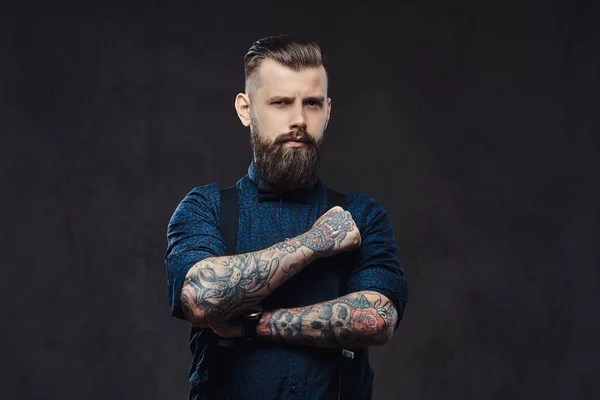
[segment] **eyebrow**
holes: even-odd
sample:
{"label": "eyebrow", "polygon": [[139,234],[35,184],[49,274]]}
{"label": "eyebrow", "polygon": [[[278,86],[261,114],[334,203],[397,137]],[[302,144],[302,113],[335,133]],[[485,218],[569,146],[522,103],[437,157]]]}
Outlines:
{"label": "eyebrow", "polygon": [[[281,101],[292,101],[296,98],[295,97],[283,96],[273,96],[268,99],[268,102]],[[324,103],[325,99],[324,96],[310,96],[306,98],[305,97],[304,101],[313,101],[317,102]]]}

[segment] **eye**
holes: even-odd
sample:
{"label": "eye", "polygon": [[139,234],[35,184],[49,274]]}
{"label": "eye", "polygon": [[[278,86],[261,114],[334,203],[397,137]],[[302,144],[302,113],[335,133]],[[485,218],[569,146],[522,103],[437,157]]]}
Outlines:
{"label": "eye", "polygon": [[310,100],[305,103],[305,104],[310,107],[313,108],[320,108],[322,107],[322,103],[320,101],[314,100]]}

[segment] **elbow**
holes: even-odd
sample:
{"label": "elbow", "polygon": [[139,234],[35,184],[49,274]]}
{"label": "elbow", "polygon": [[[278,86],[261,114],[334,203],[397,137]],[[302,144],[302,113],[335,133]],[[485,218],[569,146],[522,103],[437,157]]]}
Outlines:
{"label": "elbow", "polygon": [[195,290],[192,286],[186,283],[183,287],[180,298],[181,307],[186,318],[193,326],[202,326],[206,325],[207,321],[206,310],[202,307],[195,294]]}
{"label": "elbow", "polygon": [[207,326],[208,314],[214,314],[220,305],[218,299],[214,298],[208,299],[209,301],[205,298],[206,290],[200,282],[199,274],[201,269],[206,265],[206,259],[197,263],[191,268],[187,272],[182,288],[180,298],[180,303],[183,313],[188,321],[194,326]]}
{"label": "elbow", "polygon": [[373,344],[375,346],[381,346],[385,345],[392,339],[394,331],[394,327],[396,326],[396,321],[394,320],[389,323],[384,323],[379,326],[379,334],[377,335]]}
{"label": "elbow", "polygon": [[402,314],[400,314],[396,311],[395,307],[392,306],[388,316],[384,318],[384,322],[378,324],[381,333],[380,338],[380,342],[378,345],[382,346],[386,344],[391,340],[398,325],[399,321],[402,317]]}

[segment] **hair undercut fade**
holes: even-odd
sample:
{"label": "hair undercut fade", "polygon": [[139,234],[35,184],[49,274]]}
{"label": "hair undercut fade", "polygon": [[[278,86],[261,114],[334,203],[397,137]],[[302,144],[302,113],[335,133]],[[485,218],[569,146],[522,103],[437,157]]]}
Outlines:
{"label": "hair undercut fade", "polygon": [[245,76],[245,89],[247,94],[250,95],[260,87],[260,82],[256,73],[263,60],[270,59],[295,71],[300,71],[306,68],[315,68],[323,66],[327,76],[327,68],[325,62],[325,57],[320,47],[315,42],[292,37],[288,35],[279,35],[262,38],[252,44],[244,58]]}

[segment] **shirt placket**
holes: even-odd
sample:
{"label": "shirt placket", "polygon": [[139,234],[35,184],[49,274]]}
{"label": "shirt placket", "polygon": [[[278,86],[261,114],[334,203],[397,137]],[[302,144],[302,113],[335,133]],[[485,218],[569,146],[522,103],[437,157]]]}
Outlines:
{"label": "shirt placket", "polygon": [[285,389],[285,394],[284,398],[287,400],[295,400],[304,399],[302,391],[302,387],[296,374],[291,374],[288,379],[287,383],[287,387]]}

